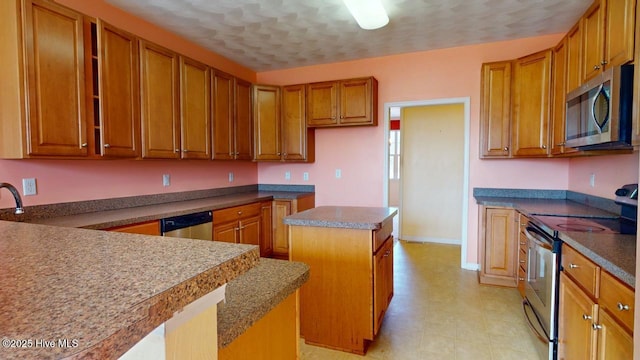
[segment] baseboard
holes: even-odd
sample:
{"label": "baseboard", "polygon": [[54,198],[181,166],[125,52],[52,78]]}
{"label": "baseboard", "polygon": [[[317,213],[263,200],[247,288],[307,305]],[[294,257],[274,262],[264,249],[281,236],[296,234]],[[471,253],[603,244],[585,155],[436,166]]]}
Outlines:
{"label": "baseboard", "polygon": [[462,268],[466,270],[478,271],[480,268],[479,264],[475,263],[464,263],[463,265],[462,263]]}
{"label": "baseboard", "polygon": [[409,236],[405,236],[404,235],[400,236],[401,241],[402,240],[416,242],[437,243],[441,244],[460,245],[462,244],[461,240],[457,239],[451,239],[439,238],[429,237]]}

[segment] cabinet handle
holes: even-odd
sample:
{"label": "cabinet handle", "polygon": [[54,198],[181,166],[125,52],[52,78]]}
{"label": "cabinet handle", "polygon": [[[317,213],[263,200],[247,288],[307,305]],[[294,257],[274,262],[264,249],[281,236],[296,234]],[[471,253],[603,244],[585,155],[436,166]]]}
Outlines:
{"label": "cabinet handle", "polygon": [[602,325],[594,323],[592,325],[593,330],[597,331],[598,330],[602,329]]}
{"label": "cabinet handle", "polygon": [[82,142],[81,147],[86,148],[88,145],[88,143],[83,143]]}
{"label": "cabinet handle", "polygon": [[241,230],[245,229],[245,226],[241,226],[237,228],[237,230]]}
{"label": "cabinet handle", "polygon": [[184,148],[183,153],[187,153],[188,151],[189,150],[185,149]]}
{"label": "cabinet handle", "polygon": [[104,144],[104,148],[110,148],[110,144]]}
{"label": "cabinet handle", "polygon": [[526,245],[526,242],[520,242],[520,245]]}
{"label": "cabinet handle", "polygon": [[330,118],[333,120],[336,120],[336,117],[334,116]]}
{"label": "cabinet handle", "polygon": [[383,256],[384,257],[388,257],[389,256],[391,251],[389,250],[387,250]]}
{"label": "cabinet handle", "polygon": [[281,156],[281,153],[279,152],[278,151],[277,156]]}
{"label": "cabinet handle", "polygon": [[546,145],[542,145],[542,149],[546,149],[548,147]]}
{"label": "cabinet handle", "polygon": [[180,151],[180,149],[175,149],[174,151],[177,153],[181,152]]}
{"label": "cabinet handle", "polygon": [[569,266],[570,270],[571,269],[579,268],[580,267],[576,264],[570,263]]}
{"label": "cabinet handle", "polygon": [[523,264],[527,261],[524,260],[520,260],[520,263]]}
{"label": "cabinet handle", "polygon": [[593,69],[595,70],[599,70],[600,68],[600,66],[598,65],[594,65]]}
{"label": "cabinet handle", "polygon": [[565,146],[565,144],[563,141],[562,143],[556,144],[556,146]]}
{"label": "cabinet handle", "polygon": [[592,319],[592,316],[587,314],[583,314],[582,316],[583,320],[587,321]]}
{"label": "cabinet handle", "polygon": [[238,215],[242,215],[242,211],[238,211],[237,213]]}
{"label": "cabinet handle", "polygon": [[525,278],[519,278],[519,281],[525,281]]}
{"label": "cabinet handle", "polygon": [[241,228],[237,227],[233,229],[236,231],[239,231],[240,229]]}
{"label": "cabinet handle", "polygon": [[602,60],[601,63],[601,65],[606,65],[609,63],[605,60]]}
{"label": "cabinet handle", "polygon": [[618,301],[617,306],[618,310],[621,311],[629,311],[630,308],[629,305],[623,304],[619,302]]}
{"label": "cabinet handle", "polygon": [[508,147],[503,147],[505,148],[502,150],[507,151],[510,149]]}

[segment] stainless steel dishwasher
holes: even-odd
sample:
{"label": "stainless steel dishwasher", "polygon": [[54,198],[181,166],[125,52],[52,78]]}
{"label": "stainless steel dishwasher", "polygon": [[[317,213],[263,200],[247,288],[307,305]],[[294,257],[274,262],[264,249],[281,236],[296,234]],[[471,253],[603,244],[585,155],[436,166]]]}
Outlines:
{"label": "stainless steel dishwasher", "polygon": [[178,216],[161,219],[160,223],[162,236],[208,240],[212,240],[212,211],[204,211],[206,212],[201,212]]}

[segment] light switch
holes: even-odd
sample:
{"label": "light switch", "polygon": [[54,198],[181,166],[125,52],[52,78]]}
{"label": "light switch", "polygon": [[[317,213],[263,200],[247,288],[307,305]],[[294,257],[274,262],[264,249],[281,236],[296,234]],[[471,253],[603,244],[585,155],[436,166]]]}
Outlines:
{"label": "light switch", "polygon": [[340,179],[342,175],[341,173],[341,169],[336,169],[335,171],[335,175],[336,179]]}
{"label": "light switch", "polygon": [[162,177],[163,186],[166,187],[170,186],[170,175],[168,174],[163,174]]}

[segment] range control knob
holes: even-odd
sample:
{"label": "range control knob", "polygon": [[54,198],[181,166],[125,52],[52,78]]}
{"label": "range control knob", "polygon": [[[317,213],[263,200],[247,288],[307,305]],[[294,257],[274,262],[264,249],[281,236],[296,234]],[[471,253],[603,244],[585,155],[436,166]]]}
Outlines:
{"label": "range control knob", "polygon": [[616,190],[615,193],[616,196],[627,196],[629,194],[629,190],[624,188],[620,188]]}

